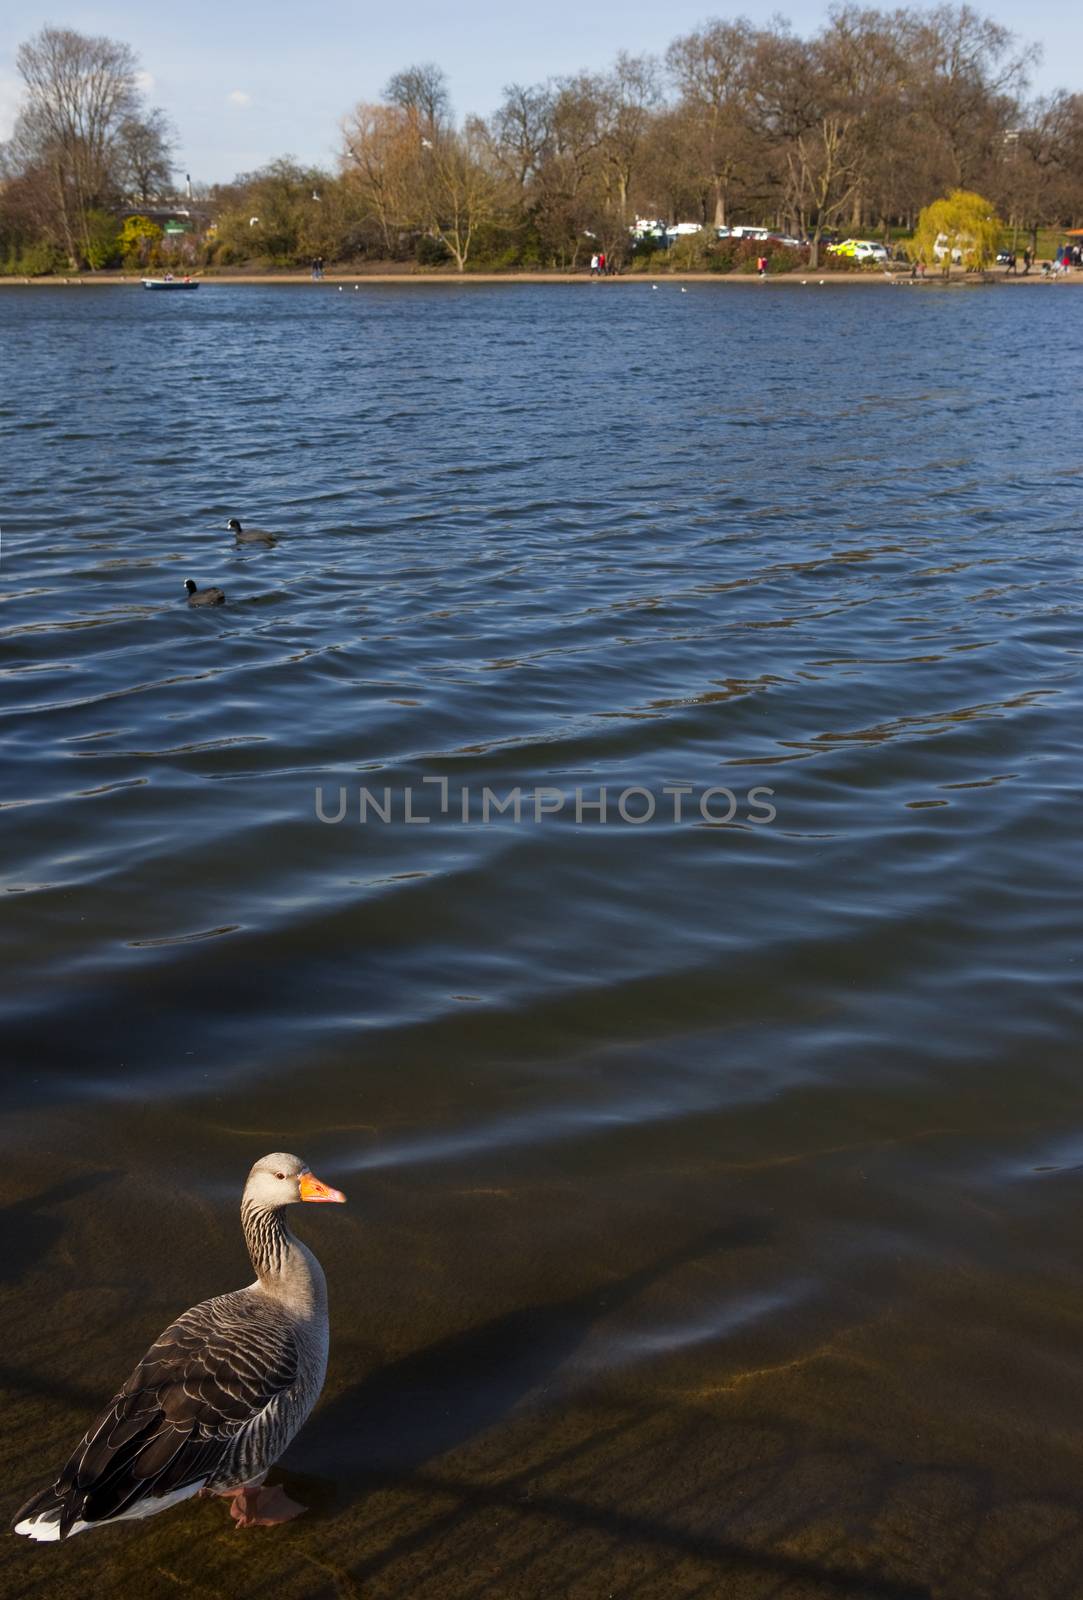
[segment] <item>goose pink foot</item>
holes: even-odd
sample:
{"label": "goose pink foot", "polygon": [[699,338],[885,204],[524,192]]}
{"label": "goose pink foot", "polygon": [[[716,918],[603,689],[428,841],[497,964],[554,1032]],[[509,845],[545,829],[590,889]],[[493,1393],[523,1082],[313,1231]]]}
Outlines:
{"label": "goose pink foot", "polygon": [[280,1484],[269,1487],[257,1486],[238,1489],[231,1497],[230,1514],[238,1528],[257,1526],[272,1526],[287,1522],[302,1514],[307,1509],[288,1497]]}

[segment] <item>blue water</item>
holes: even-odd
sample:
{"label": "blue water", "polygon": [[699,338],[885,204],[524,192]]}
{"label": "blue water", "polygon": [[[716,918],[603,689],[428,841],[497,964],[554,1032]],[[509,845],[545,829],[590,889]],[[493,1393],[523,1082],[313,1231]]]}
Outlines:
{"label": "blue water", "polygon": [[[328,1402],[290,1453],[296,1471],[337,1482],[339,1499],[296,1538],[333,1557],[338,1594],[601,1596],[598,1539],[638,1550],[621,1595],[907,1594],[1069,1596],[1076,1581],[1030,1557],[1022,1495],[1053,1521],[1078,1498],[1083,1392],[1083,1095],[1080,1080],[1080,462],[1083,299],[1068,286],[971,289],[616,283],[565,286],[225,287],[168,297],[120,287],[11,288],[0,294],[4,483],[0,592],[3,884],[3,1175],[15,1227],[4,1368],[20,1426],[4,1444],[13,1503],[47,1472],[164,1320],[194,1299],[245,1280],[232,1204],[249,1162],[269,1148],[296,1149],[351,1196],[350,1214],[307,1218],[335,1299]],[[467,1497],[449,1524],[443,1500],[466,1480],[505,1485],[535,1459],[547,1512]],[[208,1592],[246,1593],[237,1570],[201,1554],[183,1571]],[[82,1539],[65,1554],[72,1594],[99,1569]],[[234,546],[231,516],[278,534],[274,548]],[[188,608],[185,578],[226,590],[223,608]],[[596,1486],[561,1479],[570,1432]],[[624,1477],[606,1428],[635,1414]],[[141,1537],[106,1533],[123,1582]],[[21,1548],[8,1555],[12,1595],[40,1559]],[[202,1507],[154,1524],[179,1552],[186,1524]],[[734,1488],[738,1460],[759,1486],[753,1510]],[[318,1561],[283,1594],[321,1594]],[[930,1532],[920,1504],[955,1508]]]}

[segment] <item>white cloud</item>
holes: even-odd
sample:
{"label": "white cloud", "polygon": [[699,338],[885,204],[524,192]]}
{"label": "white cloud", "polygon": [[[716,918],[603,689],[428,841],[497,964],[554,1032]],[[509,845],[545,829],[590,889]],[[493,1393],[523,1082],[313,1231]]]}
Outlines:
{"label": "white cloud", "polygon": [[138,87],[143,93],[148,94],[152,91],[155,85],[155,79],[152,74],[144,70],[137,73],[135,81]]}
{"label": "white cloud", "polygon": [[245,91],[239,90],[233,90],[227,96],[227,102],[232,105],[243,108],[248,107],[251,103],[251,95]]}

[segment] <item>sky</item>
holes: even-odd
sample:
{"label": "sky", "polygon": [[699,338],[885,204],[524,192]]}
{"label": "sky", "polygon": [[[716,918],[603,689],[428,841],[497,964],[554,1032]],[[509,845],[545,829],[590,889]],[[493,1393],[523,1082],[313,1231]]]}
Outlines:
{"label": "sky", "polygon": [[[661,54],[672,38],[689,31],[707,16],[744,14],[760,25],[780,10],[801,34],[813,31],[826,14],[828,0],[773,0],[730,5],[703,0],[627,0],[589,5],[582,0],[546,0],[543,5],[478,0],[410,0],[402,5],[326,0],[302,6],[295,0],[186,0],[172,6],[109,0],[64,8],[64,0],[27,0],[5,8],[0,24],[0,140],[10,135],[21,93],[14,60],[18,44],[47,23],[126,41],[140,57],[148,101],[165,109],[177,129],[177,169],[197,181],[220,182],[288,153],[307,165],[334,166],[340,118],[359,100],[376,100],[392,72],[416,62],[434,61],[445,69],[456,113],[492,113],[509,82],[533,83],[557,74],[606,68],[618,51]],[[1023,40],[1042,44],[1045,58],[1034,79],[1036,89],[1083,88],[1083,8],[1068,0],[972,0],[976,8],[1007,26]]]}

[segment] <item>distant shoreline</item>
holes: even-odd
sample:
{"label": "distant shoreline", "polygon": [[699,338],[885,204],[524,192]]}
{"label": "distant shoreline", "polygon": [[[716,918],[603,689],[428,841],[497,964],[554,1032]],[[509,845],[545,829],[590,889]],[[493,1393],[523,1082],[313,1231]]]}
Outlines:
{"label": "distant shoreline", "polygon": [[[701,272],[626,273],[600,280],[582,272],[550,272],[452,273],[438,272],[368,273],[327,273],[316,283],[307,272],[192,274],[193,280],[205,285],[294,285],[312,288],[341,287],[497,284],[573,284],[582,285],[686,283],[753,286],[761,283],[756,274]],[[825,286],[910,286],[927,289],[990,286],[990,282],[1012,286],[1083,284],[1083,271],[1050,279],[1034,273],[1025,278],[1002,271],[983,276],[955,272],[946,280],[938,273],[929,273],[924,280],[911,278],[910,273],[825,273],[821,278],[815,268],[797,272],[768,274],[766,283]],[[0,287],[46,286],[55,287],[84,285],[141,287],[143,277],[114,272],[28,277],[15,275],[0,277]]]}

